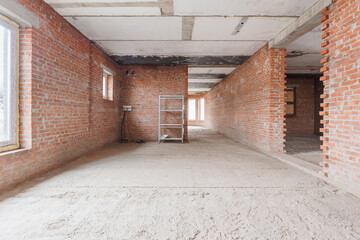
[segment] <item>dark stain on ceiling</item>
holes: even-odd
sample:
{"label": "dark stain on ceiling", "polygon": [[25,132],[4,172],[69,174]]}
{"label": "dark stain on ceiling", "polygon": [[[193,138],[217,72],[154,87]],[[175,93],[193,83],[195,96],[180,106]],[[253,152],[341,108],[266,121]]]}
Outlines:
{"label": "dark stain on ceiling", "polygon": [[122,65],[191,65],[197,66],[200,65],[204,66],[209,65],[217,65],[221,66],[228,65],[240,65],[251,56],[203,56],[199,57],[193,56],[119,56],[115,55],[111,57],[119,64]]}

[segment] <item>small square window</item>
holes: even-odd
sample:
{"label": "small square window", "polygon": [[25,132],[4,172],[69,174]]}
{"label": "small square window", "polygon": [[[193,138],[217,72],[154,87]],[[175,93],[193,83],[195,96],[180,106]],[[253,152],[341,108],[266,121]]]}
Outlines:
{"label": "small square window", "polygon": [[285,91],[285,103],[286,101],[285,109],[286,117],[291,117],[295,116],[296,97],[295,92],[295,88],[286,88]]}
{"label": "small square window", "polygon": [[103,83],[102,85],[103,91],[103,99],[108,100],[113,100],[113,76],[108,71],[104,70],[103,71],[103,75],[102,79]]}

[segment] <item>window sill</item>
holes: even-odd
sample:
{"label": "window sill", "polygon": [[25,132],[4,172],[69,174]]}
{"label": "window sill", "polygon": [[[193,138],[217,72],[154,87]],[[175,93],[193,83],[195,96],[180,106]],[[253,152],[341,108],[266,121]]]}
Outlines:
{"label": "window sill", "polygon": [[23,149],[19,148],[17,149],[11,150],[3,152],[0,153],[0,157],[1,157],[13,154],[20,154],[30,150],[31,149]]}

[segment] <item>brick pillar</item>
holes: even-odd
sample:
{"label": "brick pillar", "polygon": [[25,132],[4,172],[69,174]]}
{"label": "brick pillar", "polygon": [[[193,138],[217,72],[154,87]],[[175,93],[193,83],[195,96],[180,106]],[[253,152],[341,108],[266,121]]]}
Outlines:
{"label": "brick pillar", "polygon": [[320,71],[324,73],[321,79],[324,86],[323,102],[320,106],[324,109],[319,113],[323,116],[323,121],[324,127],[320,130],[323,134],[321,148],[323,152],[321,165],[323,168],[323,175],[328,177],[337,182],[345,185],[350,190],[354,190],[358,192],[360,188],[360,10],[360,1],[354,0],[337,0],[329,7],[322,11],[323,16],[321,20],[323,24],[322,29],[323,33],[322,37],[323,41],[322,45],[323,49],[322,54],[324,57],[320,62],[324,64]]}
{"label": "brick pillar", "polygon": [[286,49],[269,49],[269,57],[270,65],[268,79],[270,86],[269,98],[270,102],[269,142],[270,150],[271,152],[282,153],[284,152],[285,132],[285,95],[284,97],[285,82],[286,74],[285,76],[286,58]]}

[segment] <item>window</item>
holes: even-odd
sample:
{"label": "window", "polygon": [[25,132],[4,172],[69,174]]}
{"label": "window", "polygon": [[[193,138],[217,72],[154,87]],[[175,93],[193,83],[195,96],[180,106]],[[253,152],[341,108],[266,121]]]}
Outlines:
{"label": "window", "polygon": [[296,104],[295,95],[295,88],[286,88],[285,91],[285,103],[286,101],[285,109],[286,117],[291,117],[295,116],[295,108]]}
{"label": "window", "polygon": [[189,102],[189,115],[188,119],[191,120],[196,120],[196,103],[195,99],[190,99]]}
{"label": "window", "polygon": [[110,72],[109,72],[104,69],[103,72],[103,99],[108,100],[113,100],[113,77]]}
{"label": "window", "polygon": [[18,26],[0,15],[0,152],[15,149],[19,147],[18,132]]}
{"label": "window", "polygon": [[199,107],[200,107],[199,111],[200,121],[204,121],[205,115],[205,103],[204,98],[201,98],[200,101]]}

